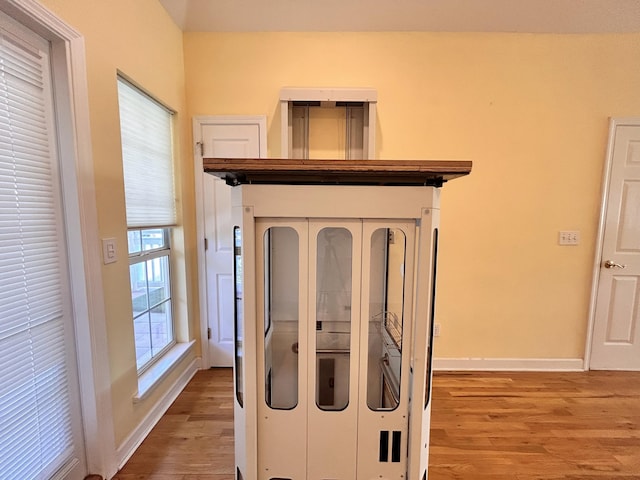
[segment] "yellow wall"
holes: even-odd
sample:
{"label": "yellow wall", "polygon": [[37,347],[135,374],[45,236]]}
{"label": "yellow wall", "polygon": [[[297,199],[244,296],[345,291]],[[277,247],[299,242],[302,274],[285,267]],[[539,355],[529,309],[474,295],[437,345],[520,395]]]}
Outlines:
{"label": "yellow wall", "polygon": [[[186,146],[189,142],[188,118],[185,114],[184,74],[182,33],[156,0],[42,0],[43,4],[84,35],[87,55],[87,71],[99,231],[100,238],[113,237],[117,239],[119,262],[102,267],[106,312],[110,371],[112,379],[112,397],[116,443],[120,445],[141,421],[180,372],[180,367],[146,401],[134,405],[132,399],[137,390],[137,379],[127,257],[126,226],[116,76],[118,70],[177,112],[176,121],[178,191],[182,193],[178,207],[184,227],[184,236],[179,228],[175,248],[177,256],[187,257],[187,266],[173,271],[182,286],[174,295],[178,315],[184,324],[189,317],[192,325],[183,325],[179,330],[180,340],[187,340],[199,331],[197,313],[197,299],[193,295],[195,283],[194,236],[195,225],[193,199],[193,169],[190,154],[185,155]],[[193,356],[184,361],[183,366],[192,360]]]}
{"label": "yellow wall", "polygon": [[[640,35],[575,35],[378,33],[187,33],[184,37],[187,102],[187,116],[221,114],[268,114],[269,156],[280,155],[280,114],[277,97],[282,86],[317,87],[374,87],[378,93],[377,157],[384,159],[471,159],[475,165],[471,175],[444,186],[442,198],[441,247],[437,321],[443,326],[434,351],[437,357],[546,358],[583,358],[601,183],[609,116],[640,115]],[[581,230],[582,242],[579,247],[559,247],[556,240],[560,229]]]}
{"label": "yellow wall", "polygon": [[[437,318],[443,329],[436,346],[437,357],[581,358],[583,354],[608,117],[640,114],[640,34],[567,36],[502,34],[348,33],[182,34],[156,0],[41,0],[47,6],[85,36],[93,151],[100,237],[116,237],[121,261],[103,268],[115,433],[118,445],[127,438],[177,376],[175,372],[145,402],[132,404],[137,385],[126,250],[126,229],[115,72],[121,71],[177,112],[177,169],[181,219],[176,252],[187,263],[175,273],[182,288],[177,293],[178,315],[190,322],[179,329],[180,340],[194,339],[199,331],[196,270],[193,171],[190,122],[193,115],[268,114],[269,156],[280,155],[279,90],[282,86],[366,86],[378,90],[377,158],[473,159],[473,175],[444,186]],[[577,247],[558,247],[557,234],[560,229],[581,230],[583,243]]]}

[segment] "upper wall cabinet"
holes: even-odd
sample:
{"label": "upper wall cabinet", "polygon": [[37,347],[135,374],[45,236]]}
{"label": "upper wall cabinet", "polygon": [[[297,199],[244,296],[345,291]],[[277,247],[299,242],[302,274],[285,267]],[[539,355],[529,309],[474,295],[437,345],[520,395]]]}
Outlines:
{"label": "upper wall cabinet", "polygon": [[288,87],[282,89],[280,93],[282,144],[281,158],[302,159],[344,159],[348,160],[371,159],[375,158],[375,137],[377,90],[369,88],[294,88]]}

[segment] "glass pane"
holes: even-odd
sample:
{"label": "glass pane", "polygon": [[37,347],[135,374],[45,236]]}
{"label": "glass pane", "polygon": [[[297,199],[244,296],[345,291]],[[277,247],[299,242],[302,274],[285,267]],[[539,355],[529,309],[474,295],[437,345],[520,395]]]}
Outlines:
{"label": "glass pane", "polygon": [[264,333],[266,338],[271,326],[271,288],[272,290],[271,281],[271,238],[273,234],[273,229],[271,228],[265,232],[263,243],[264,267]]}
{"label": "glass pane", "polygon": [[149,250],[165,248],[166,246],[165,233],[165,229],[147,229],[141,231],[142,243],[142,249],[145,251]]}
{"label": "glass pane", "polygon": [[173,331],[171,305],[171,301],[166,301],[157,306],[150,311],[150,332],[152,351],[152,355],[156,355],[169,344],[173,342]]}
{"label": "glass pane", "polygon": [[131,254],[139,253],[141,250],[141,234],[140,230],[127,231],[128,237],[128,253]]}
{"label": "glass pane", "polygon": [[377,229],[373,234],[371,240],[369,309],[369,322],[367,388],[367,405],[373,410],[392,410],[398,406],[400,398],[401,361],[403,323],[404,277],[406,238],[403,232],[397,229]]}
{"label": "glass pane", "polygon": [[342,228],[325,228],[319,232],[317,240],[316,313],[316,403],[321,410],[342,410],[349,404],[349,396],[350,345],[351,315],[352,255],[352,236],[348,229]]}
{"label": "glass pane", "polygon": [[148,283],[148,301],[150,308],[170,298],[169,256],[168,255],[146,261],[146,271]]}
{"label": "glass pane", "polygon": [[151,334],[150,317],[149,313],[146,313],[134,319],[134,330],[136,357],[137,369],[139,369],[145,365],[152,358],[151,343]]}
{"label": "glass pane", "polygon": [[241,407],[243,406],[243,395],[244,389],[242,380],[243,374],[243,308],[242,304],[243,288],[243,268],[241,247],[242,245],[242,237],[240,227],[234,227],[234,295],[235,299],[234,306],[234,323],[235,345],[235,376],[236,398]]}
{"label": "glass pane", "polygon": [[265,396],[267,405],[275,409],[293,409],[298,403],[298,373],[299,271],[299,244],[297,231],[289,227],[271,227],[265,234],[264,240],[265,256],[265,317],[270,319],[270,327],[265,334]]}
{"label": "glass pane", "polygon": [[145,262],[141,262],[131,265],[130,266],[130,278],[132,297],[132,304],[134,317],[145,311],[149,308],[148,301],[147,280]]}

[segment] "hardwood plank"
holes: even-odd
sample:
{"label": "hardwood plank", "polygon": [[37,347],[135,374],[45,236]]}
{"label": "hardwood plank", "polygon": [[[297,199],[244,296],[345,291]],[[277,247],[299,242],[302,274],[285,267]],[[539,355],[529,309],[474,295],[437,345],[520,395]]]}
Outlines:
{"label": "hardwood plank", "polygon": [[310,159],[285,159],[271,158],[267,159],[203,158],[203,171],[222,178],[230,185],[246,183],[287,184],[335,184],[358,185],[429,185],[440,186],[445,182],[469,174],[473,163],[468,161],[417,160],[355,160],[333,159],[320,160]]}
{"label": "hardwood plank", "polygon": [[[640,480],[640,372],[532,373],[475,373],[436,373],[434,377],[429,480]],[[234,480],[232,371],[227,368],[199,371],[124,468],[116,475],[115,480]]]}
{"label": "hardwood plank", "polygon": [[[638,465],[640,427],[636,417],[640,407],[640,374],[636,372],[589,372],[585,373],[497,373],[437,374],[434,381],[433,428],[447,433],[433,436],[431,444],[430,480],[459,479],[510,478],[520,480],[559,479],[571,480],[640,478],[640,469]],[[482,446],[473,446],[473,439],[483,439]]]}

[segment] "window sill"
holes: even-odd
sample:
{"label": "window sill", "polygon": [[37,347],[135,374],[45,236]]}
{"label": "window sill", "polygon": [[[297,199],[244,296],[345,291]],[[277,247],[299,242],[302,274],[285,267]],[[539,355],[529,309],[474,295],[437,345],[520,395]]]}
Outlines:
{"label": "window sill", "polygon": [[193,348],[195,344],[195,340],[185,343],[178,343],[170,350],[157,362],[150,368],[138,377],[138,392],[133,398],[133,403],[138,403],[144,401],[152,392],[174,369],[187,355]]}

